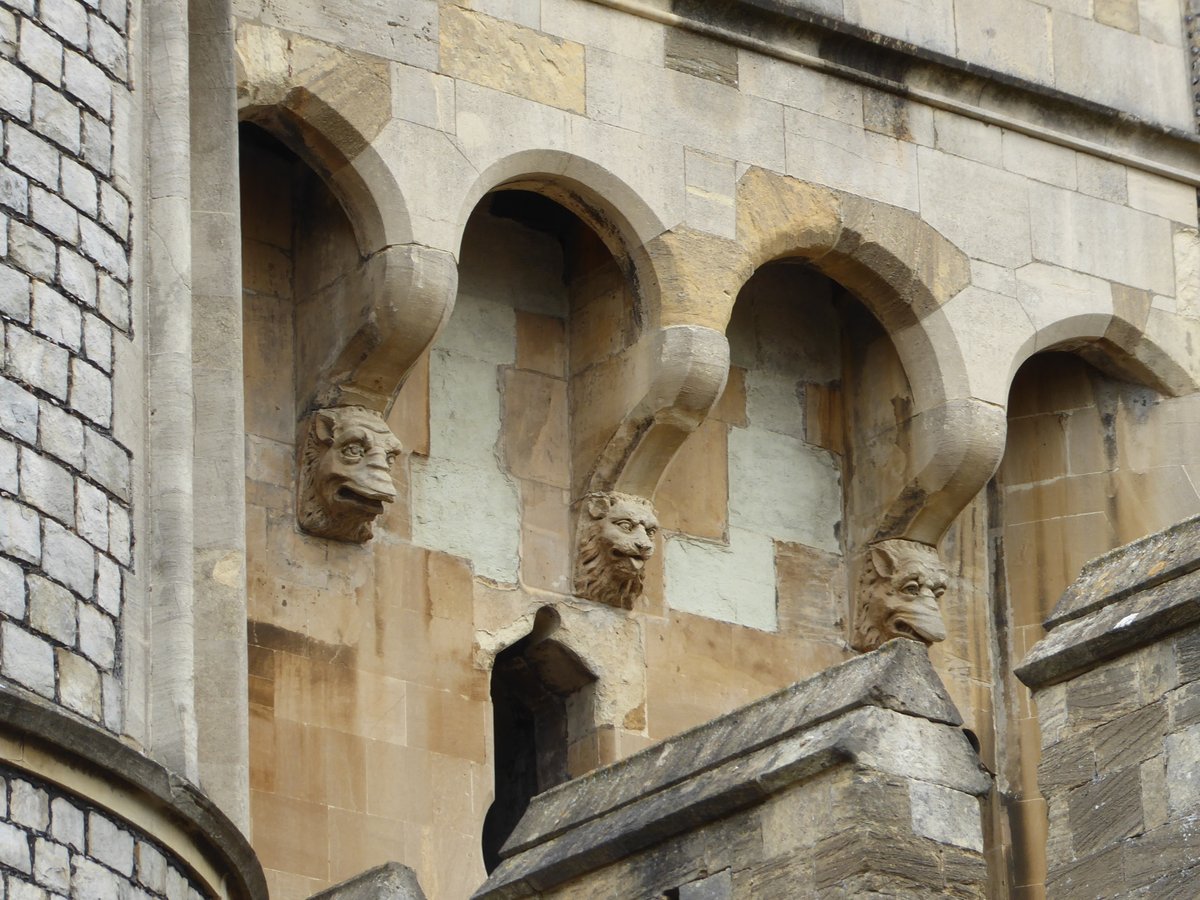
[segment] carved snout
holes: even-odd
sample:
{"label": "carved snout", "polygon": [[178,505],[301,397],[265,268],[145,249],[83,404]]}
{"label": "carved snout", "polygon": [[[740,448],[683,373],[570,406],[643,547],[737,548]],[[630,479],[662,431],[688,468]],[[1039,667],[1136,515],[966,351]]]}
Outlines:
{"label": "carved snout", "polygon": [[916,639],[928,644],[944,641],[946,634],[945,626],[934,594],[930,589],[926,588],[914,597],[910,605],[895,614],[891,623],[891,628],[897,635]]}

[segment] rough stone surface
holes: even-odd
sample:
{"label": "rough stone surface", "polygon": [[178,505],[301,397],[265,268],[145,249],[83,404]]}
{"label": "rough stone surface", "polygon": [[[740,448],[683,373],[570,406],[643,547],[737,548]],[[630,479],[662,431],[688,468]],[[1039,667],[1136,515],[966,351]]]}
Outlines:
{"label": "rough stone surface", "polygon": [[[934,777],[939,784],[913,788],[919,800],[910,817],[907,800],[890,816],[881,812],[877,831],[865,830],[852,865],[864,866],[863,853],[887,829],[931,864],[908,872],[921,883],[942,884],[937,843],[955,843],[970,849],[979,863],[981,846],[978,799],[991,785],[964,737],[951,723],[958,719],[918,642],[894,641],[883,648],[617,764],[537,796],[503,851],[505,859],[476,897],[544,896],[567,884],[575,891],[606,891],[606,879],[652,844],[691,845],[691,865],[721,869],[722,831],[715,823],[734,810],[773,804],[776,794],[800,804],[829,803],[830,816],[812,829],[836,828],[838,802],[849,802],[849,795],[838,791],[824,801],[806,796],[805,779],[823,779],[845,761],[854,760],[863,774],[850,779],[860,785],[891,784],[907,792],[912,778]],[[735,883],[768,862],[783,863],[759,844],[743,849],[732,871]],[[640,875],[639,895],[678,887],[670,864],[660,863]],[[965,830],[952,835],[944,825],[925,845],[917,834],[936,831],[934,806],[963,819]],[[788,842],[770,831],[770,820],[761,823],[763,845]],[[660,859],[672,859],[671,851],[658,846],[652,852]],[[739,813],[754,822],[763,813]],[[751,896],[739,887],[733,896]],[[876,871],[867,860],[865,872]]]}
{"label": "rough stone surface", "polygon": [[369,870],[346,881],[313,895],[311,900],[426,900],[414,871],[406,866],[396,863],[388,863]]}
{"label": "rough stone surface", "polygon": [[1017,674],[1033,687],[1042,721],[1044,746],[1037,781],[1050,807],[1047,889],[1050,895],[1103,897],[1168,895],[1193,879],[1189,832],[1200,795],[1200,732],[1193,715],[1191,699],[1200,680],[1200,622],[1196,610],[1200,520],[1193,518],[1091,561],[1063,596],[1048,624],[1049,634],[1031,650]]}
{"label": "rough stone surface", "polygon": [[[105,573],[105,603],[118,616],[125,582],[118,576],[132,561],[128,554],[108,556],[110,503],[128,516],[129,456],[113,434],[112,329],[129,326],[130,169],[114,167],[113,159],[127,159],[136,132],[115,119],[130,97],[126,4],[47,0],[40,3],[6,3],[0,10],[0,103],[6,117],[0,175],[0,314],[5,318],[0,399],[0,436],[19,445],[19,481],[1,488],[23,503],[0,512],[0,551],[31,565],[29,607],[6,603],[1,667],[8,678],[95,720],[121,728],[121,721],[99,715],[97,671],[77,649],[76,602],[91,599],[97,563]],[[47,889],[65,893],[55,861],[36,880]],[[18,585],[5,583],[0,594],[10,597]],[[48,843],[44,858],[58,860]],[[106,671],[116,663],[110,651]],[[15,577],[5,566],[0,577]],[[15,630],[28,630],[26,641]]]}

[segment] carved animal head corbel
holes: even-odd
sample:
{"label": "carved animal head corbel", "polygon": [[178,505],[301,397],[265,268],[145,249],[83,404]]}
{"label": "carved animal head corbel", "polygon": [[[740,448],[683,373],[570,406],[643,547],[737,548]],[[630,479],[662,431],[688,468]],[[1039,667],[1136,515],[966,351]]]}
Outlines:
{"label": "carved animal head corbel", "polygon": [[642,592],[645,576],[645,565],[654,553],[658,522],[651,502],[641,497],[617,492],[593,492],[583,498],[578,527],[577,556],[575,571],[575,592],[577,596],[624,609],[631,609]]}
{"label": "carved animal head corbel", "polygon": [[384,504],[395,501],[396,491],[391,474],[391,465],[403,447],[379,413],[362,407],[347,406],[321,409],[311,414],[300,448],[299,473],[297,492],[297,516],[301,529],[312,535],[348,542],[363,543],[373,537],[373,521],[384,511]]}
{"label": "carved animal head corbel", "polygon": [[948,583],[947,572],[934,547],[911,540],[893,539],[871,544],[864,561],[857,594],[851,643],[857,651],[869,651],[894,638],[900,637],[931,644],[945,639],[946,631],[939,605]]}

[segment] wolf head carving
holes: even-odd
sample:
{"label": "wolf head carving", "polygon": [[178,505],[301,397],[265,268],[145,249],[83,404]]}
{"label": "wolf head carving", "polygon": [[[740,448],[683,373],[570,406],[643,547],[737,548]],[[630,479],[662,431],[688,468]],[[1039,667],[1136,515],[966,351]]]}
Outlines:
{"label": "wolf head carving", "polygon": [[363,543],[373,536],[373,521],[397,495],[391,476],[391,465],[402,447],[378,412],[359,407],[337,407],[318,410],[311,415],[301,449],[297,504],[297,516],[302,530],[314,535],[348,542]]}
{"label": "wolf head carving", "polygon": [[857,650],[868,651],[893,638],[902,637],[930,644],[944,640],[946,633],[938,603],[948,584],[947,572],[933,547],[909,540],[895,539],[880,542],[871,546],[859,583],[852,644]]}

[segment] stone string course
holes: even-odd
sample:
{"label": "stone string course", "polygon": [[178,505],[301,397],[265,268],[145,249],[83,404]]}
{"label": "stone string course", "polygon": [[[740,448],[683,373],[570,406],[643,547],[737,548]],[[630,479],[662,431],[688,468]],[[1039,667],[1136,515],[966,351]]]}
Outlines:
{"label": "stone string course", "polygon": [[157,844],[116,819],[90,807],[87,803],[14,769],[0,766],[0,820],[0,871],[0,878],[7,900],[42,900],[66,896],[99,900],[151,900],[198,900],[206,896]]}
{"label": "stone string course", "polygon": [[0,389],[0,674],[118,734],[123,726],[117,649],[124,582],[132,560],[130,453],[112,437],[114,336],[131,328],[129,289],[130,198],[122,168],[128,155],[130,106],[126,0],[0,0]]}

